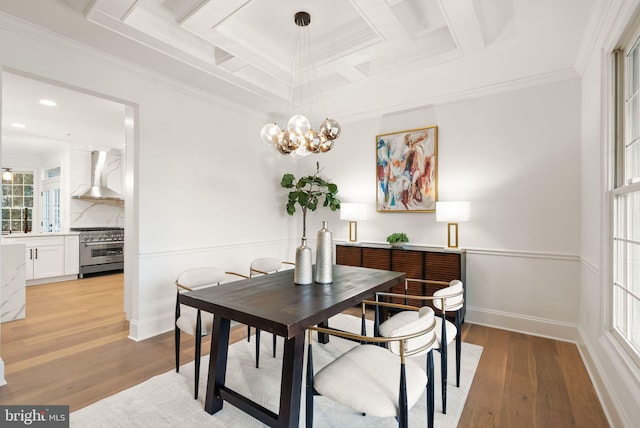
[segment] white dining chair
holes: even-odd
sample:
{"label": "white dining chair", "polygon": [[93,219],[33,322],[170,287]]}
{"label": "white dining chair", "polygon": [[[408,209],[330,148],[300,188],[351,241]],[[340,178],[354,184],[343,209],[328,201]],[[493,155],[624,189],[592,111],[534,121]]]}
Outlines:
{"label": "white dining chair", "polygon": [[[295,263],[280,260],[276,258],[265,257],[255,259],[251,262],[249,270],[249,277],[264,275],[280,271],[287,265],[295,265]],[[260,343],[260,336],[261,330],[256,328],[256,368],[259,367]],[[276,336],[274,333],[272,338],[273,348],[273,357],[276,358]],[[251,326],[247,325],[247,341],[250,341],[251,333]]]}
{"label": "white dining chair", "polygon": [[193,335],[195,339],[195,354],[194,358],[195,372],[194,399],[198,398],[199,375],[201,351],[201,341],[203,336],[210,335],[213,330],[214,318],[212,314],[200,310],[180,303],[179,300],[179,294],[187,292],[197,290],[218,285],[225,280],[227,275],[234,275],[239,277],[246,278],[246,276],[231,272],[227,272],[221,268],[213,267],[197,267],[183,271],[178,277],[175,282],[177,290],[175,313],[175,350],[176,372],[179,372],[180,366],[180,340],[181,332],[188,334]]}
{"label": "white dining chair", "polygon": [[[410,320],[394,320],[393,325],[388,324],[388,337],[375,337],[318,327],[309,327],[308,340],[306,387],[306,427],[311,428],[313,424],[314,395],[320,395],[360,413],[364,416],[393,417],[397,419],[399,427],[408,427],[408,412],[418,401],[427,388],[427,427],[432,428],[434,419],[433,366],[432,351],[436,345],[436,323],[433,309],[427,306],[420,308],[403,305],[405,310],[412,311],[415,316]],[[313,360],[312,331],[362,342],[341,355],[314,374]],[[426,371],[415,361],[406,357],[427,354],[427,364]],[[365,314],[364,304],[384,305],[384,302],[374,302],[365,301],[362,307]],[[379,346],[386,343],[387,347]]]}
{"label": "white dining chair", "polygon": [[[437,325],[436,332],[437,347],[434,349],[440,353],[441,361],[441,379],[442,411],[446,415],[447,401],[448,355],[448,345],[455,340],[456,344],[456,386],[460,387],[461,347],[461,337],[460,333],[461,323],[461,310],[464,305],[464,286],[460,280],[449,281],[449,285],[436,291],[431,296],[415,295],[382,292],[376,293],[376,299],[383,297],[399,297],[412,301],[431,301],[438,313],[436,320]],[[398,322],[403,323],[416,319],[416,314],[412,311],[401,311],[394,314],[378,326],[376,333],[387,337],[390,328]],[[436,283],[440,284],[443,282],[408,278],[405,281],[405,290],[408,290],[410,282],[431,284]],[[446,317],[447,313],[455,313],[454,322],[449,321]]]}

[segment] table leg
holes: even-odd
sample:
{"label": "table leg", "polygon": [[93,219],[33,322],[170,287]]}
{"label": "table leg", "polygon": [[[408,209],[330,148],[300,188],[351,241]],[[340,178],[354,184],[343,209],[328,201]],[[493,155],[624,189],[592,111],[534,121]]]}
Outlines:
{"label": "table leg", "polygon": [[278,421],[278,425],[282,427],[298,427],[299,423],[301,396],[301,392],[303,369],[305,334],[303,333],[285,341],[283,360],[281,383],[281,394]]}
{"label": "table leg", "polygon": [[225,385],[230,327],[230,319],[215,317],[213,333],[211,341],[211,345],[209,366],[205,404],[205,411],[212,415],[223,408],[223,401],[219,396],[217,385]]}
{"label": "table leg", "polygon": [[[318,338],[318,343],[325,344],[329,343],[329,339],[330,335],[326,333],[323,333],[317,332]],[[320,327],[325,328],[329,328],[328,320],[325,320],[325,321],[317,325]]]}

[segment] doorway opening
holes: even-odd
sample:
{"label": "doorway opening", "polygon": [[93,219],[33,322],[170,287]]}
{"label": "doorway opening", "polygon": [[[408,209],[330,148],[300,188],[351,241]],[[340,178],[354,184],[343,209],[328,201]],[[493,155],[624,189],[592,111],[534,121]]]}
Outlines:
{"label": "doorway opening", "polygon": [[[0,139],[0,159],[2,167],[32,171],[34,176],[34,198],[27,210],[32,231],[39,233],[68,231],[79,223],[84,226],[116,226],[125,228],[125,259],[123,305],[127,320],[132,318],[132,302],[135,291],[133,279],[137,272],[137,235],[135,226],[134,181],[137,106],[127,101],[17,70],[4,68],[0,79],[2,90],[2,135]],[[84,201],[71,202],[71,198],[86,179],[89,162],[78,161],[93,150],[105,151],[119,161],[119,170],[110,177],[125,195],[124,202],[119,204],[95,203]],[[4,197],[3,204],[15,203]],[[122,210],[111,216],[109,210]]]}

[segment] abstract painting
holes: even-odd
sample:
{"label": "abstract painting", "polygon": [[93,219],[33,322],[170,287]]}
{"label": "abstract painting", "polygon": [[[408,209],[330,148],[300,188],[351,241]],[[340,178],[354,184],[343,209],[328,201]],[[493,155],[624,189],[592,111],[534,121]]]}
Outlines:
{"label": "abstract painting", "polygon": [[376,160],[377,210],[387,212],[434,212],[437,199],[437,125],[424,128],[414,129],[393,133],[376,135]]}

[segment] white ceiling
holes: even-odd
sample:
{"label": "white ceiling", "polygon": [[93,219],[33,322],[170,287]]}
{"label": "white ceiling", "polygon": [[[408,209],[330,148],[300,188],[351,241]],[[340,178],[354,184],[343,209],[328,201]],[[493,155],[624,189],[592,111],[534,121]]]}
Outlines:
{"label": "white ceiling", "polygon": [[[538,82],[577,76],[598,26],[598,14],[610,0],[179,0],[0,0],[0,10],[66,36],[180,80],[197,89],[207,91],[262,112],[280,112],[288,106],[296,31],[293,19],[295,12],[302,10],[311,13],[311,24],[307,27],[313,67],[312,91],[321,95],[323,104],[331,116],[340,121],[368,114],[381,114],[455,98],[461,94],[498,90],[502,86],[532,85]],[[6,114],[13,114],[12,90],[6,90],[7,101]],[[59,138],[63,130],[57,128],[55,138]],[[3,133],[8,121],[3,119]]]}
{"label": "white ceiling", "polygon": [[[124,149],[125,111],[124,105],[84,93],[5,71],[2,75],[2,154],[10,156],[41,156],[67,147],[96,150]],[[58,104],[54,108],[39,104],[41,99],[53,100]],[[25,128],[16,128],[13,124],[22,124]]]}

